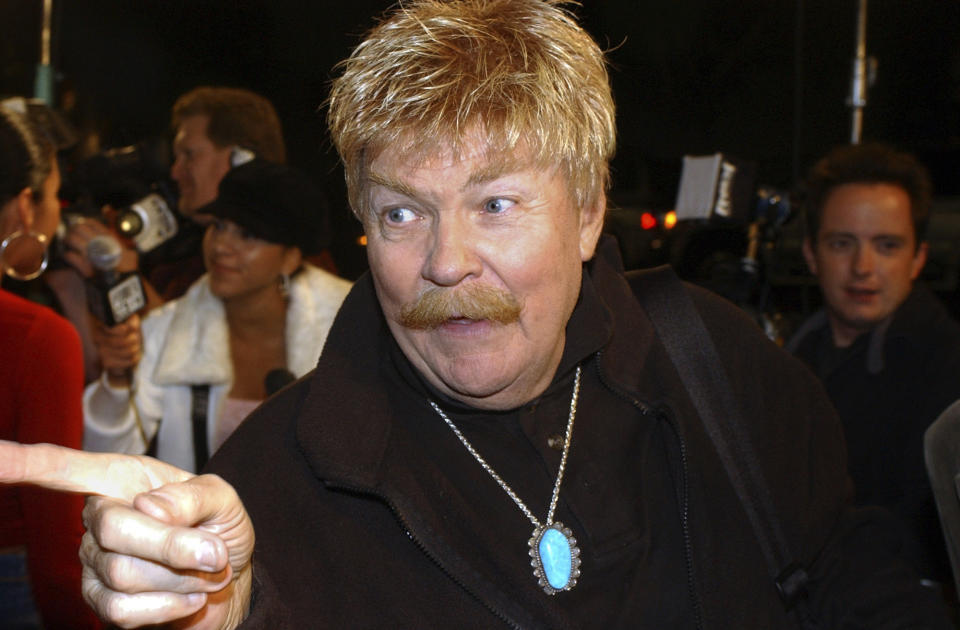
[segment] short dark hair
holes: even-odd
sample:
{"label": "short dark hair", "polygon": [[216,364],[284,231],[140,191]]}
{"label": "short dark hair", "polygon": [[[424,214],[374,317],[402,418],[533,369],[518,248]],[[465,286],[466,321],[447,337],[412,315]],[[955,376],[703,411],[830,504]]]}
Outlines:
{"label": "short dark hair", "polygon": [[807,235],[811,242],[816,242],[823,206],[830,193],[838,186],[854,183],[883,183],[903,188],[910,200],[910,211],[917,244],[924,240],[929,216],[932,193],[932,184],[928,170],[911,154],[898,151],[888,145],[880,143],[868,143],[860,145],[844,145],[835,148],[812,167],[806,181],[804,207]]}
{"label": "short dark hair", "polygon": [[211,141],[220,148],[236,145],[252,151],[258,156],[273,163],[286,163],[286,153],[280,121],[274,107],[266,98],[248,90],[228,87],[200,86],[180,96],[174,104],[172,112],[172,125],[175,130],[185,118],[196,115],[206,115],[209,119],[207,134]]}

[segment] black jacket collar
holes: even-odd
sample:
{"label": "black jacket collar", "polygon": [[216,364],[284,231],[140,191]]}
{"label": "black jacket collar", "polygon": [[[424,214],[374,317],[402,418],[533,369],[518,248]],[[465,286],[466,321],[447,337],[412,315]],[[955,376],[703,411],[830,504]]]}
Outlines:
{"label": "black jacket collar", "polygon": [[[867,337],[866,351],[863,355],[867,372],[871,374],[878,374],[883,371],[886,361],[886,349],[889,341],[902,338],[908,338],[938,326],[937,320],[949,315],[930,290],[924,285],[916,283],[904,301],[896,310],[866,333]],[[826,310],[822,307],[806,320],[787,343],[786,350],[793,354],[806,354],[809,343],[833,343]],[[851,357],[862,355],[858,352]]]}

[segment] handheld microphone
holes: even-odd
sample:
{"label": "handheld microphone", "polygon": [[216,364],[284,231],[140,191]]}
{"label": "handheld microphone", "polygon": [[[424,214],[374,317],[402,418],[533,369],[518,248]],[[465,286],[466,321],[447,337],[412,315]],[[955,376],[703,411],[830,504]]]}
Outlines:
{"label": "handheld microphone", "polygon": [[265,378],[265,388],[267,397],[271,396],[289,384],[296,380],[295,375],[285,368],[277,368],[268,372]]}
{"label": "handheld microphone", "polygon": [[108,326],[113,326],[126,320],[146,305],[146,297],[140,276],[136,272],[120,273],[116,269],[122,253],[122,247],[114,237],[107,235],[100,235],[91,239],[87,245],[86,256],[97,272],[86,284],[88,307],[93,315]]}

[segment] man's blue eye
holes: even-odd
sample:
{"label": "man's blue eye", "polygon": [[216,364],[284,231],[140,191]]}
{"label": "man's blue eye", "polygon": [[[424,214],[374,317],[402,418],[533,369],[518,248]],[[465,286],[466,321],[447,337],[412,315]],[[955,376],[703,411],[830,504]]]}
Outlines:
{"label": "man's blue eye", "polygon": [[490,213],[501,213],[510,208],[513,204],[513,202],[507,199],[499,198],[495,198],[486,202],[485,206],[485,210]]}
{"label": "man's blue eye", "polygon": [[403,223],[412,220],[415,216],[413,212],[406,208],[392,208],[386,214],[387,220],[392,223]]}

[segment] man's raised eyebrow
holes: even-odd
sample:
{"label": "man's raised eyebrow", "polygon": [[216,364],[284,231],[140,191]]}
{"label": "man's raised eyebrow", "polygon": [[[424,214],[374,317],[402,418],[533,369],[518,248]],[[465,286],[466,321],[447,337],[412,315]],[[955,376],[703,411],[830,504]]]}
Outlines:
{"label": "man's raised eyebrow", "polygon": [[[473,171],[461,190],[491,182],[505,175],[518,170],[516,164],[509,161],[497,163],[491,163]],[[404,182],[370,170],[366,176],[367,183],[382,186],[411,198],[417,198],[417,191]]]}
{"label": "man's raised eyebrow", "polygon": [[463,189],[484,184],[495,180],[517,170],[517,165],[508,160],[506,161],[489,163],[471,173]]}
{"label": "man's raised eyebrow", "polygon": [[418,195],[415,190],[404,182],[379,174],[372,171],[367,174],[366,180],[370,183],[382,186],[389,189],[400,193],[410,198],[414,198]]}

